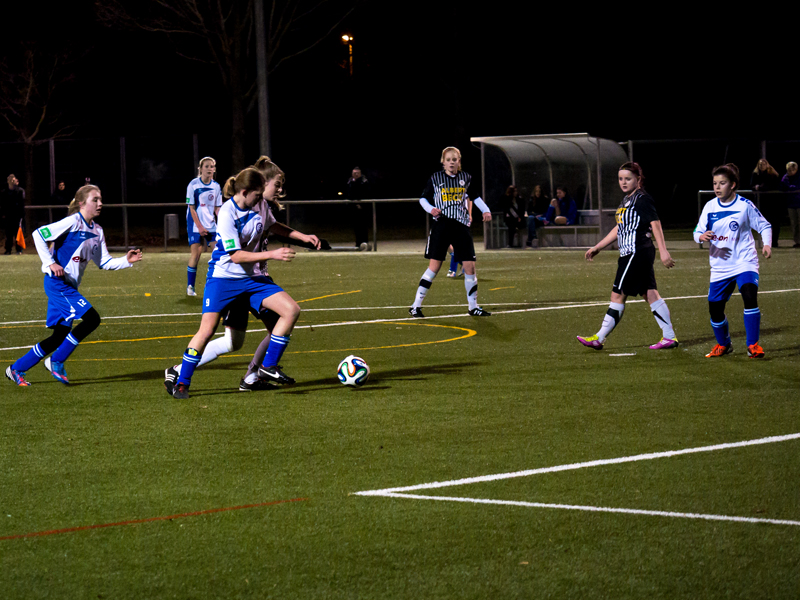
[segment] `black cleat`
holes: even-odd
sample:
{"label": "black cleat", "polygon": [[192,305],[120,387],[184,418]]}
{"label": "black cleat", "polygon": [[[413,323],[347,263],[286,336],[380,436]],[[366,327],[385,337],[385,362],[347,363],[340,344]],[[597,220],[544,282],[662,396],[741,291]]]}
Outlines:
{"label": "black cleat", "polygon": [[253,383],[247,383],[244,378],[240,380],[239,391],[245,392],[254,391],[267,391],[277,389],[278,386],[270,382],[260,378]]}
{"label": "black cleat", "polygon": [[424,318],[424,314],[422,312],[420,308],[415,307],[411,307],[408,311],[409,315],[416,318]]}
{"label": "black cleat", "polygon": [[172,396],[176,399],[189,399],[189,391],[188,393],[189,386],[182,383],[176,383],[173,388]]}
{"label": "black cleat", "polygon": [[280,366],[276,366],[269,367],[260,367],[258,371],[258,377],[266,382],[270,382],[276,384],[291,385],[297,382],[292,378],[286,375],[281,371]]}
{"label": "black cleat", "polygon": [[491,316],[491,312],[487,311],[480,307],[476,307],[476,308],[469,310],[469,315],[474,316],[481,316],[479,317]]}
{"label": "black cleat", "polygon": [[165,372],[164,386],[168,394],[171,396],[173,395],[173,389],[179,375],[175,367],[174,366],[166,369]]}

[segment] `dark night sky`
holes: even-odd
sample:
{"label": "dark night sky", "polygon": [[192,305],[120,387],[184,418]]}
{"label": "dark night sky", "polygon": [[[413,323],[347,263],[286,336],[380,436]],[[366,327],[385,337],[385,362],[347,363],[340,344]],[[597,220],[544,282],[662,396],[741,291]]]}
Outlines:
{"label": "dark night sky", "polygon": [[[774,22],[766,31],[752,14],[719,15],[673,5],[614,12],[605,7],[581,8],[575,3],[534,4],[524,8],[504,0],[474,5],[414,0],[394,4],[371,0],[359,7],[332,36],[312,51],[285,63],[269,77],[273,156],[295,183],[295,197],[330,197],[356,162],[375,175],[384,196],[414,196],[437,164],[439,152],[446,145],[461,146],[473,171],[478,171],[478,151],[469,145],[470,136],[583,132],[616,140],[682,138],[800,139],[789,115],[793,77],[786,74],[788,39]],[[146,136],[163,139],[201,134],[201,153],[220,156],[220,178],[225,174],[224,144],[229,132],[224,95],[220,94],[214,67],[192,63],[176,56],[165,39],[143,33],[110,31],[95,24],[90,1],[62,5],[45,15],[20,15],[16,36],[90,42],[91,48],[76,68],[78,78],[66,104],[70,118],[83,123],[77,136]],[[355,77],[351,80],[343,65],[347,48],[337,37],[347,30],[355,36]],[[248,147],[257,155],[254,113]],[[2,141],[14,139],[0,129]]]}

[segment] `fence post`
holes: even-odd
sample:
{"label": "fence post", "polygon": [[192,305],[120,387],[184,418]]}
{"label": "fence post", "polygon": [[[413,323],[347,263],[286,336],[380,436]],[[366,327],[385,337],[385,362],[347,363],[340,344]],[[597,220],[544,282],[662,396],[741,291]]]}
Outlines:
{"label": "fence post", "polygon": [[126,150],[126,142],[125,137],[120,137],[120,165],[121,187],[121,196],[123,215],[124,246],[127,248],[129,244],[128,217],[127,210],[127,173]]}

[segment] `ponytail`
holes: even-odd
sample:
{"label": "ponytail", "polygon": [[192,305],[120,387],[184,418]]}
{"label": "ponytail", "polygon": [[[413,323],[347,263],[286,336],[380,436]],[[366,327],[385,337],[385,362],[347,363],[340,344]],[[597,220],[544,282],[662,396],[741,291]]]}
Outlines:
{"label": "ponytail", "polygon": [[248,167],[235,176],[229,177],[224,186],[223,195],[227,198],[233,197],[237,192],[249,192],[264,189],[266,182],[264,176],[256,168]]}
{"label": "ponytail", "polygon": [[[267,155],[262,155],[252,167],[256,169],[262,174],[267,182],[276,177],[279,177],[281,186],[285,183],[285,174]],[[281,211],[284,207],[277,199],[270,199],[269,203],[274,211]],[[285,193],[281,192],[277,197],[281,198],[285,197]]]}

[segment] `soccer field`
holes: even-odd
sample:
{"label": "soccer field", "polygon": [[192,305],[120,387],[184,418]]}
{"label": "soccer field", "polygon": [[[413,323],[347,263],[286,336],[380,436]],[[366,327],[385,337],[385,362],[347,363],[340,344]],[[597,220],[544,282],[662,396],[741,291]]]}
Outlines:
{"label": "soccer field", "polygon": [[[66,363],[71,385],[59,384],[41,364],[27,372],[31,387],[19,389],[4,377],[0,405],[0,589],[4,598],[795,598],[800,592],[800,252],[778,248],[769,262],[761,258],[762,361],[747,358],[740,296],[735,293],[727,309],[735,353],[716,360],[703,357],[715,343],[707,312],[708,253],[695,249],[673,250],[677,266],[668,271],[655,261],[659,292],[667,299],[680,345],[676,350],[649,351],[662,333],[644,302],[631,301],[602,352],[582,347],[574,337],[596,333],[608,304],[617,255],[609,250],[588,264],[580,251],[483,252],[478,255],[479,301],[493,316],[468,317],[463,279],[437,277],[425,302],[425,319],[409,319],[407,311],[427,262],[418,254],[300,252],[292,263],[270,263],[270,273],[304,308],[281,365],[298,384],[278,391],[241,393],[237,386],[264,331],[253,318],[244,348],[196,370],[187,401],[171,399],[163,388],[164,369],[179,360],[199,324],[200,299],[185,296],[186,254],[149,253],[132,269],[111,273],[88,267],[81,288],[104,320]],[[44,336],[45,299],[38,255],[4,257],[0,357],[3,370]],[[350,353],[367,360],[373,373],[361,389],[343,387],[336,378],[337,363]],[[197,287],[204,287],[205,254]]]}

